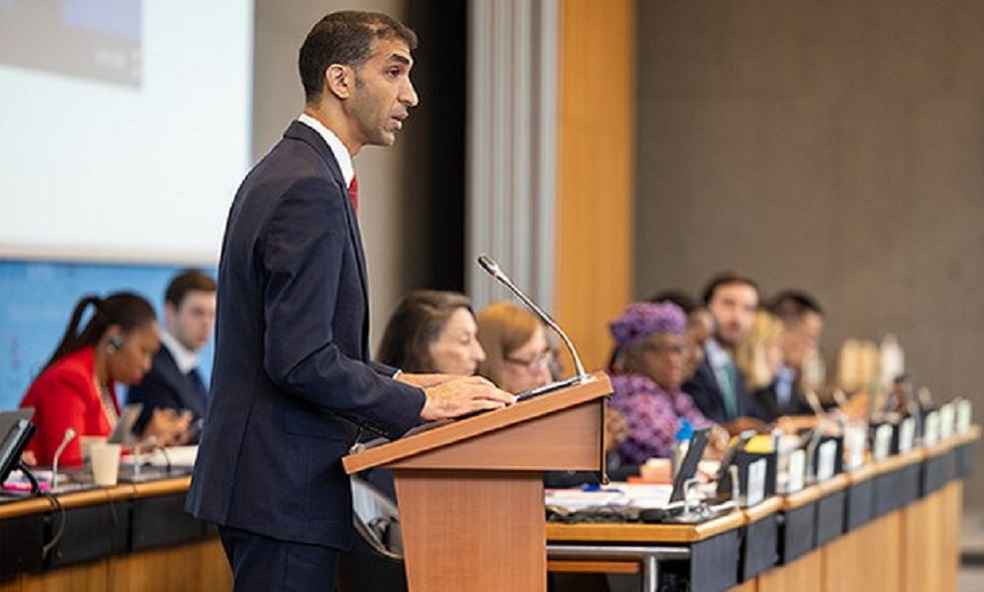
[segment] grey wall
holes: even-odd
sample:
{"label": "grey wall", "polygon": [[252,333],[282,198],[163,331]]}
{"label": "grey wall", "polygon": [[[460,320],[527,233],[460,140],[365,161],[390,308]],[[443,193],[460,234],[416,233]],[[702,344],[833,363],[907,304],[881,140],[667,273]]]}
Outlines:
{"label": "grey wall", "polygon": [[[899,334],[916,383],[930,386],[938,398],[964,393],[976,401],[978,422],[984,415],[979,362],[984,310],[979,304],[984,284],[984,166],[984,3],[969,1],[876,0],[872,2],[777,0],[750,3],[688,0],[665,2],[638,1],[638,168],[636,212],[636,295],[642,297],[660,288],[679,287],[697,291],[713,272],[732,267],[758,279],[767,293],[785,287],[805,288],[819,297],[830,314],[824,345],[829,359],[845,337],[879,338],[887,330]],[[972,506],[984,506],[984,464],[979,464],[965,495]]]}
{"label": "grey wall", "polygon": [[[430,181],[419,177],[412,184],[406,181],[419,157],[412,154],[415,135],[423,133],[421,123],[427,115],[424,106],[411,117],[394,148],[367,147],[358,154],[354,161],[360,188],[360,220],[366,252],[370,284],[370,300],[373,345],[378,342],[386,322],[400,297],[426,275],[427,258],[422,255],[421,237],[426,223],[412,200]],[[289,4],[275,0],[255,0],[255,25],[253,116],[253,159],[258,160],[280,139],[285,128],[303,110],[304,96],[297,69],[297,52],[310,29],[321,18],[334,10],[351,9],[379,11],[405,21],[409,0],[362,0],[355,5],[338,0],[292,0]]]}

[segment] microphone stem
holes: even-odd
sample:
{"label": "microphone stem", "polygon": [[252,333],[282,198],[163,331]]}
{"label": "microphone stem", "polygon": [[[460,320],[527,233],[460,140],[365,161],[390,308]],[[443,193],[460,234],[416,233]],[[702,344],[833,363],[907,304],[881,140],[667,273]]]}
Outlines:
{"label": "microphone stem", "polygon": [[560,336],[571,355],[574,363],[577,375],[581,380],[589,378],[570,339],[566,334],[552,318],[521,291],[516,288],[507,280],[506,285],[513,289],[513,291],[526,305],[538,313],[541,318]]}

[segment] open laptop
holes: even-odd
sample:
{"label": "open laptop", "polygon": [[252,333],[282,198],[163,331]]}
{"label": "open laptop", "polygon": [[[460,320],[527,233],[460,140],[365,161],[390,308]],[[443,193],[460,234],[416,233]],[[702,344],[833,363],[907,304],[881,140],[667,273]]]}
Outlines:
{"label": "open laptop", "polygon": [[133,403],[125,406],[116,425],[114,430],[108,439],[108,443],[115,444],[128,444],[134,441],[133,428],[139,418],[143,408],[143,404],[139,403]]}

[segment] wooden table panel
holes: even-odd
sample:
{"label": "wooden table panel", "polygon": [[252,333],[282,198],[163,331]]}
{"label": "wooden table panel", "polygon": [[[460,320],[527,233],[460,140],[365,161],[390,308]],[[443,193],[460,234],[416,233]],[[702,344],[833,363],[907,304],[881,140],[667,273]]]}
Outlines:
{"label": "wooden table panel", "polygon": [[214,539],[196,543],[143,551],[110,559],[109,576],[110,592],[146,591],[179,592],[190,590],[230,590],[232,586],[231,572],[219,540]]}
{"label": "wooden table panel", "polygon": [[941,560],[939,590],[957,590],[957,583],[960,555],[960,522],[963,500],[963,483],[959,481],[952,481],[940,491],[942,495],[941,514],[936,517],[941,526],[942,535],[940,548]]}
{"label": "wooden table panel", "polygon": [[941,526],[933,517],[933,512],[936,508],[932,499],[919,499],[901,511],[902,521],[902,540],[900,574],[903,592],[921,592],[934,589],[939,571],[940,553],[927,553],[927,549],[940,549]]}
{"label": "wooden table panel", "polygon": [[37,574],[28,574],[23,576],[21,592],[72,592],[94,590],[108,590],[108,560],[99,560],[65,567]]}
{"label": "wooden table panel", "polygon": [[758,592],[758,587],[757,582],[754,578],[740,585],[730,588],[728,592]]}
{"label": "wooden table panel", "polygon": [[821,592],[821,570],[822,564],[820,551],[816,550],[786,565],[776,567],[758,576],[758,592],[784,592],[788,591],[805,592]]}
{"label": "wooden table panel", "polygon": [[869,537],[865,531],[872,525],[868,525],[843,536],[822,547],[819,551],[821,555],[821,591],[826,592],[867,592],[866,573],[867,567],[863,559],[864,548]]}

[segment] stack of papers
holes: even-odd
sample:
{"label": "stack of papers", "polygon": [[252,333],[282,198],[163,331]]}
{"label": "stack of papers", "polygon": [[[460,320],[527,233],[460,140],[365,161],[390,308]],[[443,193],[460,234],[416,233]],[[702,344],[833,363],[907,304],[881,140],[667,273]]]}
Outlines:
{"label": "stack of papers", "polygon": [[549,489],[545,491],[545,504],[562,508],[574,512],[590,507],[612,505],[645,509],[665,507],[669,502],[673,486],[667,485],[633,484],[618,482],[613,482],[609,486],[599,487],[587,487],[568,489]]}

